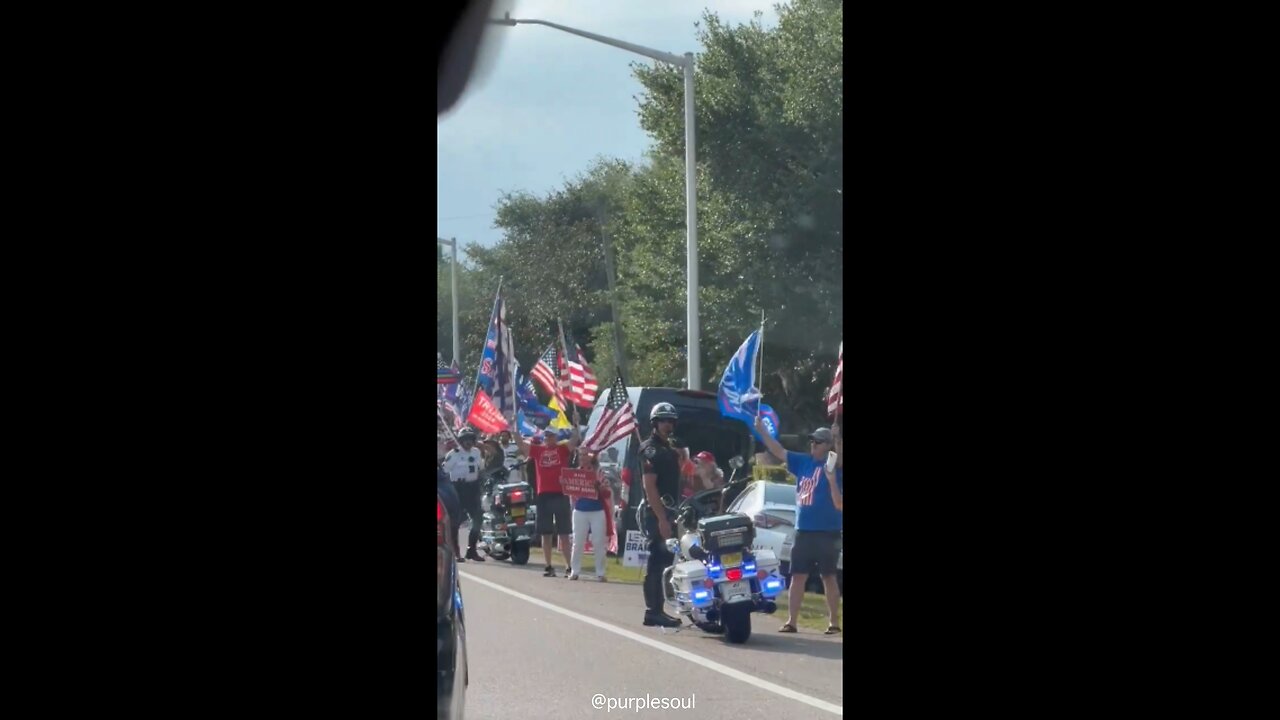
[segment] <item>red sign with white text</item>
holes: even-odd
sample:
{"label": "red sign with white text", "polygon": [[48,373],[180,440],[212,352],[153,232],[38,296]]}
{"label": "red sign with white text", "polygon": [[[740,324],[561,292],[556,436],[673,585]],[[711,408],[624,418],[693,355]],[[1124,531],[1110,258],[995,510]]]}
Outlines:
{"label": "red sign with white text", "polygon": [[572,468],[562,468],[560,478],[563,492],[567,495],[594,499],[598,498],[598,485],[599,479],[597,471]]}

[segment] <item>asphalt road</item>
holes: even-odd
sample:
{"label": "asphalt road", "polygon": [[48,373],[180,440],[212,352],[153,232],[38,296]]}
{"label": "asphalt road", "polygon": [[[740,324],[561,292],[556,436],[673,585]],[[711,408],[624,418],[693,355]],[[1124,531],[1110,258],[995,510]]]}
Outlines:
{"label": "asphalt road", "polygon": [[[580,582],[562,577],[543,578],[540,549],[527,566],[518,567],[506,562],[465,563],[460,569],[467,628],[470,682],[467,692],[467,716],[488,719],[643,717],[697,717],[703,720],[758,718],[797,720],[842,715],[843,639],[806,631],[791,636],[775,632],[785,618],[753,614],[753,634],[745,645],[729,645],[721,638],[687,626],[678,632],[642,627],[643,597],[639,585],[595,582],[588,573]],[[673,698],[693,709],[621,709],[627,697]]]}

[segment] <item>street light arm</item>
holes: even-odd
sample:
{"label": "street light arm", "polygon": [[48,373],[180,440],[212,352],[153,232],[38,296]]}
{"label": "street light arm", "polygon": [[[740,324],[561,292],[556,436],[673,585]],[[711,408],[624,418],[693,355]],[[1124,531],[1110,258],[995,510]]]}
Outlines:
{"label": "street light arm", "polygon": [[645,56],[667,63],[682,67],[688,63],[686,57],[657,50],[616,39],[542,20],[520,19],[511,19],[512,24],[537,24],[550,27]]}
{"label": "street light arm", "polygon": [[692,51],[680,56],[542,20],[514,19],[507,12],[503,19],[490,19],[488,23],[500,25],[536,24],[546,26],[676,66],[683,69],[684,88],[687,257],[687,361],[686,382],[688,389],[701,390],[698,293],[697,208],[696,141],[694,103],[695,57]]}

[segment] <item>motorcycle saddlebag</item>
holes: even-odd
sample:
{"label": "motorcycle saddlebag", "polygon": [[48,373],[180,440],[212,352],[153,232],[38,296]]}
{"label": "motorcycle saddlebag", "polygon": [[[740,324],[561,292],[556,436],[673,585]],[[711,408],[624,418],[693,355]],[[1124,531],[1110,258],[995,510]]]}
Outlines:
{"label": "motorcycle saddlebag", "polygon": [[519,492],[523,493],[517,501],[529,504],[532,500],[527,483],[520,482],[500,485],[495,488],[495,494],[499,497],[503,498],[504,504],[509,504],[512,499],[511,497],[514,492]]}
{"label": "motorcycle saddlebag", "polygon": [[706,550],[717,555],[727,552],[737,552],[745,549],[749,549],[755,538],[755,529],[752,520],[744,514],[736,513],[699,519],[697,523],[697,527],[700,543]]}
{"label": "motorcycle saddlebag", "polygon": [[779,574],[780,562],[773,550],[765,549],[761,549],[753,551],[758,572],[762,572],[766,575],[775,575]]}
{"label": "motorcycle saddlebag", "polygon": [[694,585],[702,586],[707,576],[707,570],[703,562],[690,560],[676,564],[672,569],[672,581],[678,592],[687,594]]}

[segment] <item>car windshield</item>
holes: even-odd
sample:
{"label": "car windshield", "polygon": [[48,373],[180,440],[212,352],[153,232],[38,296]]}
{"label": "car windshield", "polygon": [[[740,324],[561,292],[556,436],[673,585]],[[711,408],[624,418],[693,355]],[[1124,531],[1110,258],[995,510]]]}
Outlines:
{"label": "car windshield", "polygon": [[775,504],[793,506],[796,504],[796,487],[791,485],[786,485],[771,483],[765,485],[765,502]]}

